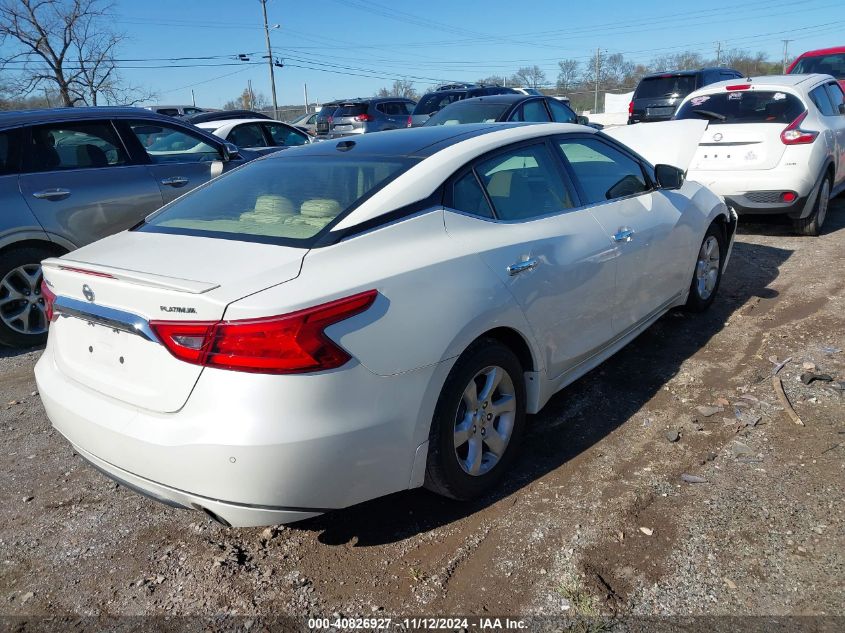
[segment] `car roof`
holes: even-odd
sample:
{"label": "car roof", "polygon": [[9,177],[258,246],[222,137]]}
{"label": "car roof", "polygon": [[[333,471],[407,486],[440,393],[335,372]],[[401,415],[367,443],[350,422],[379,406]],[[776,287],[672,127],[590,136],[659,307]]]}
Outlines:
{"label": "car roof", "polygon": [[544,95],[528,95],[521,93],[506,93],[504,94],[484,95],[470,98],[454,102],[445,107],[461,105],[472,103],[511,104],[521,103],[520,102],[539,99],[543,99]]}
{"label": "car roof", "polygon": [[651,73],[643,76],[641,80],[646,79],[657,78],[665,76],[687,76],[696,75],[708,71],[726,71],[739,72],[732,68],[726,67],[704,67],[706,68],[679,70],[670,70]]}
{"label": "car roof", "polygon": [[233,126],[245,123],[270,123],[268,122],[280,123],[284,125],[290,125],[283,122],[271,119],[255,118],[243,118],[241,119],[229,119],[209,121],[205,121],[194,124],[197,127],[207,129],[218,129],[227,126]]}
{"label": "car roof", "polygon": [[808,51],[801,54],[799,58],[809,57],[820,56],[828,54],[845,53],[845,46],[836,46],[838,47],[833,47]]}
{"label": "car roof", "polygon": [[172,123],[175,119],[144,108],[128,107],[98,106],[94,107],[70,107],[28,110],[0,112],[0,127],[7,127],[30,124],[56,122],[90,120],[106,118],[118,118],[141,117]]}

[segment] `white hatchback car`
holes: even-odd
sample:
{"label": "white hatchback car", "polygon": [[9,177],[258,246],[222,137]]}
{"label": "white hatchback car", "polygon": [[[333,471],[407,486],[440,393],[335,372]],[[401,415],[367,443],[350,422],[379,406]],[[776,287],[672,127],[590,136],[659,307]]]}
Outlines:
{"label": "white hatchback car", "polygon": [[687,177],[707,185],[740,214],[761,213],[785,213],[792,219],[797,232],[808,235],[818,235],[825,219],[830,198],[845,190],[845,95],[836,80],[829,75],[806,75],[767,76],[716,83],[690,94],[681,104],[675,119],[708,119],[709,126],[690,165]]}
{"label": "white hatchback car", "polygon": [[[282,524],[421,485],[461,500],[483,493],[505,473],[516,452],[527,414],[539,411],[552,395],[619,350],[674,305],[704,310],[714,299],[731,247],[737,220],[720,198],[673,167],[651,163],[589,126],[495,124],[411,129],[309,145],[259,159],[165,206],[139,226],[43,264],[51,325],[47,347],[35,370],[39,391],[51,422],[86,459],[117,481],[169,504],[201,510],[226,525]],[[702,122],[678,122],[674,129],[702,134]]]}
{"label": "white hatchback car", "polygon": [[196,126],[230,142],[242,149],[246,149],[260,153],[269,153],[292,147],[311,143],[311,139],[308,134],[296,128],[292,125],[268,119],[237,119],[210,121],[197,123]]}

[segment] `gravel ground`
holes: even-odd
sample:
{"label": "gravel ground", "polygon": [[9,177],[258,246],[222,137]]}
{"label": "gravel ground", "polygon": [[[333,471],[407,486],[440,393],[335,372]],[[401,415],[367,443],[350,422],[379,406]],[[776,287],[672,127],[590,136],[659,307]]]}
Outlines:
{"label": "gravel ground", "polygon": [[[835,202],[822,238],[797,238],[782,221],[744,222],[717,302],[706,315],[669,314],[608,362],[556,396],[541,414],[532,417],[520,461],[502,491],[473,504],[456,504],[420,490],[398,494],[291,526],[262,529],[225,529],[197,513],[164,507],[116,485],[85,464],[50,426],[36,393],[32,369],[41,351],[0,352],[0,553],[0,613],[7,615],[212,615],[535,614],[623,617],[637,615],[845,615],[845,394],[835,387],[845,373],[845,199]],[[804,427],[792,422],[775,394],[771,377],[775,365],[791,357],[778,375]],[[835,382],[800,382],[806,364],[832,376]]]}

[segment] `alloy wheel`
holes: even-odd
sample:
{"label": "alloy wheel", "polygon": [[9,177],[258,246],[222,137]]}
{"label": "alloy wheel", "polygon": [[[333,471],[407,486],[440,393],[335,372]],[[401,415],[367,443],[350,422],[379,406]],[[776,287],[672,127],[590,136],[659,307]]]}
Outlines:
{"label": "alloy wheel", "polygon": [[39,264],[27,264],[17,267],[8,272],[0,282],[0,320],[9,328],[18,333],[26,335],[37,335],[44,334],[47,330],[47,322],[44,303],[40,287],[42,279],[41,268]]}
{"label": "alloy wheel", "polygon": [[513,433],[517,408],[516,397],[513,380],[506,370],[498,366],[489,366],[478,372],[464,389],[455,417],[454,432],[454,448],[457,459],[463,471],[472,476],[484,475],[496,466],[504,455]]}
{"label": "alloy wheel", "polygon": [[696,289],[700,299],[706,301],[710,297],[714,290],[718,281],[720,269],[720,251],[718,239],[713,235],[709,235],[703,242],[700,249],[696,266]]}

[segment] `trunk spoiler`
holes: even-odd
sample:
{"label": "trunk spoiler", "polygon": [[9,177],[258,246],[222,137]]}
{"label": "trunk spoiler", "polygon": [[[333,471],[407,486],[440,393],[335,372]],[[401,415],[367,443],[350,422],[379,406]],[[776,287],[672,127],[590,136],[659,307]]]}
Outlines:
{"label": "trunk spoiler", "polygon": [[708,126],[708,121],[699,119],[684,119],[652,123],[642,123],[603,129],[601,133],[611,137],[638,153],[653,165],[662,164],[672,165],[686,172],[694,156],[704,132]]}
{"label": "trunk spoiler", "polygon": [[111,278],[128,283],[154,288],[177,291],[192,294],[202,294],[216,288],[220,285],[215,283],[184,279],[101,265],[65,258],[50,258],[42,261],[42,268],[46,271],[67,272]]}

